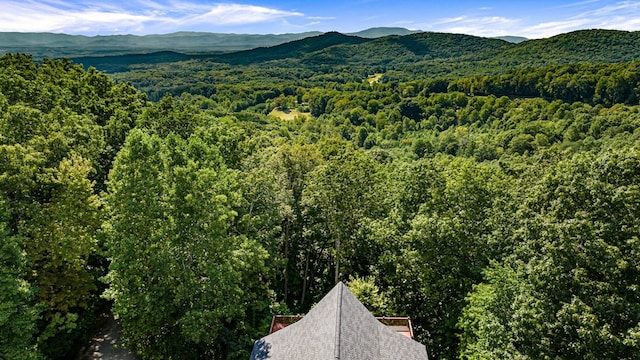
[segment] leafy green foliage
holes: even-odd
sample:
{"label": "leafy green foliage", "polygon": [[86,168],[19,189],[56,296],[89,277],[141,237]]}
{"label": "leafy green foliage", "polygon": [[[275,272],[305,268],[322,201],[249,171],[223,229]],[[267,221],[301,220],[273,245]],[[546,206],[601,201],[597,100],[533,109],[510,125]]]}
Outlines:
{"label": "leafy green foliage", "polygon": [[144,104],[144,96],[129,86],[116,86],[105,75],[94,70],[86,71],[66,60],[55,61],[47,60],[38,65],[25,55],[5,55],[0,60],[0,109],[0,196],[5,199],[9,209],[5,221],[9,243],[7,250],[13,256],[13,274],[21,276],[21,286],[25,294],[25,316],[32,316],[32,309],[37,309],[40,317],[34,326],[26,324],[24,341],[28,345],[30,336],[37,340],[39,349],[48,357],[63,357],[92,324],[83,321],[85,315],[97,302],[97,278],[100,274],[97,233],[102,221],[101,202],[97,194],[96,181],[103,180],[110,166],[110,156],[120,146],[114,132],[104,130],[113,120],[112,115],[118,111],[120,120],[131,121]]}
{"label": "leafy green foliage", "polygon": [[638,92],[640,80],[637,70],[640,62],[634,61],[629,63],[613,64],[601,64],[587,63],[575,65],[568,65],[510,70],[501,75],[480,77],[452,81],[449,85],[449,89],[457,89],[466,93],[548,98],[562,100],[566,102],[573,102],[577,101],[608,106],[618,103],[637,104],[640,97]]}
{"label": "leafy green foliage", "polygon": [[578,155],[555,166],[532,190],[521,211],[523,212],[521,229],[514,233],[519,241],[516,251],[501,264],[496,263],[487,271],[485,282],[474,289],[459,325],[464,331],[462,353],[464,358],[534,358],[549,357],[572,358],[634,358],[638,352],[635,338],[639,308],[635,300],[638,296],[637,279],[638,228],[636,219],[638,190],[638,152],[633,148],[601,155],[597,157]]}
{"label": "leafy green foliage", "polygon": [[[334,268],[334,284],[343,278],[343,267],[344,259],[360,257],[365,261],[371,259],[372,254],[367,253],[367,245],[357,240],[358,228],[363,217],[372,217],[376,215],[376,193],[374,188],[376,183],[376,164],[362,152],[350,150],[349,145],[338,142],[329,142],[321,145],[326,161],[315,169],[313,173],[309,175],[309,181],[303,195],[302,201],[309,212],[310,223],[307,230],[321,238],[321,249],[333,248],[332,253]],[[348,264],[364,266],[361,261],[348,261]],[[354,269],[350,269],[349,273],[354,273]]]}
{"label": "leafy green foliage", "polygon": [[26,260],[18,239],[9,235],[6,225],[9,212],[3,199],[0,203],[0,340],[0,357],[7,359],[41,359],[34,336],[37,329],[36,322],[39,315],[39,309],[32,305],[33,288],[25,279]]}
{"label": "leafy green foliage", "polygon": [[475,283],[481,281],[481,271],[488,263],[489,257],[498,255],[492,243],[492,235],[499,227],[495,220],[499,211],[495,204],[503,201],[501,174],[490,168],[476,165],[469,161],[452,161],[442,158],[435,161],[421,161],[404,170],[400,182],[398,210],[403,208],[397,230],[402,249],[391,258],[396,265],[396,273],[391,275],[390,285],[401,283],[405,284],[394,288],[395,306],[405,313],[411,315],[422,335],[418,338],[427,343],[431,353],[438,358],[450,358],[455,356],[457,343],[455,325],[463,307],[465,297]]}
{"label": "leafy green foliage", "polygon": [[244,332],[253,330],[243,322],[253,311],[263,311],[249,300],[257,301],[266,294],[263,284],[258,283],[254,277],[262,272],[268,255],[251,240],[229,233],[237,213],[233,210],[243,198],[235,191],[236,173],[227,169],[217,147],[199,133],[183,139],[171,134],[164,138],[137,131],[132,132],[116,161],[109,184],[108,204],[110,209],[108,252],[111,263],[108,278],[110,285],[108,296],[114,300],[113,310],[122,324],[126,343],[139,354],[149,357],[183,354],[192,358],[209,357],[220,358],[231,352],[246,349],[247,343],[235,342],[230,338],[242,338]]}
{"label": "leafy green foliage", "polygon": [[382,294],[375,283],[375,279],[371,276],[366,278],[356,278],[350,279],[347,283],[348,288],[368,310],[373,314],[381,316],[394,313],[390,310],[389,301],[383,292]]}

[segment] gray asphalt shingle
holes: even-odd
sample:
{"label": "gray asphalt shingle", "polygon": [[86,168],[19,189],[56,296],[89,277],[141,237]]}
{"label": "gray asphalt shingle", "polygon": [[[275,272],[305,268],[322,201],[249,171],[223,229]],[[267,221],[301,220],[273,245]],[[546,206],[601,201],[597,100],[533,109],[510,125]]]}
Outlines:
{"label": "gray asphalt shingle", "polygon": [[398,333],[379,322],[356,298],[341,281],[301,320],[285,328],[256,341],[251,356],[250,360],[293,360],[297,359],[314,360],[428,360],[425,346]]}

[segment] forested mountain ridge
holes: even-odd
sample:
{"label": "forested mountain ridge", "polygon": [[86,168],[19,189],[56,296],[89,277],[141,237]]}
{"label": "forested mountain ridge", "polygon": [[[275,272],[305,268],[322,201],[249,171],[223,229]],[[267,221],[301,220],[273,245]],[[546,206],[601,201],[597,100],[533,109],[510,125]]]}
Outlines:
{"label": "forested mountain ridge", "polygon": [[292,59],[310,56],[325,49],[339,45],[356,45],[365,43],[371,40],[355,36],[344,35],[337,32],[329,32],[320,35],[286,43],[266,48],[259,48],[233,53],[207,57],[205,58],[210,61],[238,65],[245,65],[285,59]]}
{"label": "forested mountain ridge", "polygon": [[[155,63],[133,65],[130,71],[110,76],[63,59],[35,61],[24,53],[0,56],[0,304],[0,358],[46,359],[73,358],[102,310],[110,308],[123,328],[123,343],[144,359],[247,359],[253,341],[265,335],[273,313],[306,313],[340,278],[373,313],[411,316],[417,340],[426,344],[431,359],[637,358],[640,349],[640,186],[640,60],[634,58],[636,32],[587,31],[514,45],[500,40],[431,33],[368,40],[328,33],[323,50],[299,51],[296,58],[271,59],[244,65],[201,59],[164,63],[162,58],[182,55],[162,52]],[[491,66],[491,56],[517,47],[550,53],[541,67],[514,53],[514,63]],[[603,62],[564,63],[588,55],[565,43],[593,37]],[[304,50],[306,41],[285,45]],[[353,40],[361,44],[332,44]]]}
{"label": "forested mountain ridge", "polygon": [[[180,32],[165,34],[136,36],[136,35],[89,36],[52,33],[30,33],[0,32],[0,53],[30,53],[37,59],[44,57],[53,58],[86,56],[98,56],[134,54],[141,54],[162,51],[173,51],[188,54],[209,54],[240,51],[261,47],[268,47],[323,34],[317,30],[312,32],[281,34],[237,34],[194,32]],[[405,35],[417,32],[401,28],[378,27],[364,30],[355,33],[345,34],[366,38],[374,38],[392,35]]]}
{"label": "forested mountain ridge", "polygon": [[294,59],[339,44],[357,44],[371,41],[368,39],[345,35],[335,32],[322,34],[269,47],[260,47],[253,49],[223,54],[189,55],[172,51],[156,52],[145,54],[115,55],[107,56],[97,56],[74,58],[73,61],[83,64],[87,67],[92,66],[114,72],[125,71],[137,64],[146,64],[169,63],[190,60],[204,60],[210,62],[226,63],[236,65],[245,65],[285,59]]}
{"label": "forested mountain ridge", "polygon": [[[616,98],[615,102],[636,103],[631,96],[636,79],[632,63],[621,62],[640,57],[639,32],[587,30],[562,35],[557,37],[514,44],[501,40],[454,34],[420,33],[403,36],[392,36],[370,40],[349,37],[333,33],[282,45],[235,54],[216,56],[203,56],[184,61],[185,55],[170,53],[142,55],[140,59],[125,57],[75,59],[81,63],[120,72],[114,76],[120,81],[129,81],[156,101],[165,94],[180,95],[183,91],[210,96],[219,84],[252,82],[267,86],[287,80],[303,86],[324,86],[328,83],[360,82],[377,73],[380,82],[414,81],[429,82],[428,91],[445,92],[450,87],[469,93],[515,96],[541,96],[549,99],[578,100],[593,103],[611,104],[611,98]],[[588,65],[593,54],[599,54],[601,65]],[[568,44],[589,42],[585,47],[572,47],[572,51],[565,50]],[[325,47],[318,51],[305,52],[316,42]],[[557,77],[545,77],[548,71],[559,72]],[[343,40],[347,42],[355,40],[356,44],[335,43]],[[322,40],[328,37],[338,41],[334,42]],[[506,52],[512,54],[511,58],[504,57]],[[535,62],[531,57],[532,52],[536,53]],[[226,58],[235,64],[225,63]],[[616,86],[626,90],[617,91]],[[228,71],[232,65],[235,71]]]}
{"label": "forested mountain ridge", "polygon": [[498,54],[495,59],[495,63],[501,65],[516,62],[521,66],[538,66],[585,62],[597,62],[608,63],[625,62],[640,59],[640,31],[628,31],[593,29],[591,30],[581,30],[558,35],[548,38],[536,40],[529,40],[515,45]]}
{"label": "forested mountain ridge", "polygon": [[[640,32],[605,30],[583,30],[544,39],[524,41],[516,44],[501,40],[458,34],[423,32],[401,36],[394,35],[373,39],[365,39],[329,33],[275,46],[222,55],[197,55],[175,54],[169,57],[156,54],[74,58],[75,62],[110,72],[121,72],[150,63],[171,62],[186,60],[197,60],[220,63],[245,64],[258,64],[269,61],[269,67],[293,68],[311,68],[315,65],[322,69],[335,66],[348,66],[352,72],[368,69],[370,73],[384,73],[397,70],[397,76],[406,80],[417,77],[433,77],[495,74],[514,68],[565,64],[583,62],[596,62],[615,63],[640,59]],[[282,59],[275,64],[270,61]]]}
{"label": "forested mountain ridge", "polygon": [[192,54],[204,53],[208,54],[244,50],[264,46],[272,46],[321,34],[320,32],[311,32],[292,34],[268,35],[208,33],[190,32],[181,32],[159,35],[146,35],[142,36],[130,35],[91,36],[46,33],[14,33],[0,32],[0,52],[19,52],[30,53],[39,58],[44,56],[52,58],[80,56],[135,54],[163,51],[174,51]]}
{"label": "forested mountain ridge", "polygon": [[[234,53],[215,55],[178,55],[174,58],[167,58],[167,62],[187,59],[246,65],[276,60],[288,60],[281,65],[287,67],[305,66],[297,62],[326,64],[330,66],[348,64],[352,66],[375,66],[389,63],[400,64],[443,58],[450,59],[473,54],[480,51],[495,50],[510,43],[502,40],[455,34],[422,32],[403,36],[392,35],[374,39],[368,39],[331,32],[270,47],[253,49]],[[74,61],[105,70],[118,71],[137,64],[145,64],[147,58],[152,64],[158,55],[153,54],[98,57],[100,56],[73,58]],[[119,64],[116,68],[110,65],[114,63]]]}
{"label": "forested mountain ridge", "polygon": [[[342,64],[353,66],[378,66],[384,63],[389,69],[402,70],[412,75],[419,74],[423,67],[433,68],[434,73],[441,76],[449,72],[472,75],[479,73],[493,73],[519,67],[534,67],[585,62],[618,63],[640,59],[640,32],[634,32],[610,30],[582,30],[559,35],[549,38],[529,40],[515,44],[499,39],[492,39],[459,34],[425,32],[403,36],[388,36],[357,45],[331,47],[308,55],[306,59],[316,59],[330,61],[345,59]],[[348,50],[339,51],[346,46]]]}
{"label": "forested mountain ridge", "polygon": [[442,33],[423,32],[404,36],[388,36],[360,44],[341,44],[307,54],[300,60],[304,63],[310,63],[334,65],[357,65],[374,67],[389,64],[389,66],[399,65],[419,61],[426,61],[438,59],[455,59],[474,54],[481,51],[492,52],[510,44],[500,39],[491,39],[467,35]]}

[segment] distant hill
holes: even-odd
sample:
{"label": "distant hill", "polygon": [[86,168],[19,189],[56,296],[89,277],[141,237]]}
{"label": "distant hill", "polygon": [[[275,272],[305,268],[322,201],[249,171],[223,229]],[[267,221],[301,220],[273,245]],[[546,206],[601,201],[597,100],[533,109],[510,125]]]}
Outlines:
{"label": "distant hill", "polygon": [[511,44],[501,40],[462,34],[458,34],[431,32],[420,32],[404,36],[392,36],[376,39],[362,47],[367,54],[364,56],[373,56],[372,52],[378,53],[378,57],[388,50],[395,50],[396,52],[393,57],[403,54],[419,57],[422,59],[449,58],[453,58],[476,53],[480,51],[495,51]]}
{"label": "distant hill", "polygon": [[484,38],[474,36],[458,34],[427,32],[422,32],[404,36],[389,36],[376,39],[356,45],[339,45],[331,47],[312,53],[306,54],[300,61],[308,65],[324,65],[357,66],[381,68],[396,68],[425,61],[432,61],[436,59],[455,59],[465,55],[470,56],[483,51],[495,51],[511,44],[501,40]]}
{"label": "distant hill", "polygon": [[[132,35],[89,36],[46,33],[32,33],[0,32],[0,53],[14,52],[30,53],[36,58],[48,57],[52,58],[67,57],[141,54],[165,51],[171,51],[189,54],[209,54],[234,52],[264,47],[270,47],[289,42],[323,34],[322,32],[309,32],[285,34],[237,34],[190,32],[180,32],[168,34],[138,36]],[[366,38],[374,38],[391,35],[406,35],[414,32],[403,28],[370,28],[350,35]]]}
{"label": "distant hill", "polygon": [[398,35],[402,36],[423,32],[420,30],[409,30],[405,28],[397,27],[376,27],[365,30],[353,33],[348,33],[347,35],[357,36],[364,38],[377,38],[394,35]]}
{"label": "distant hill", "polygon": [[317,52],[321,52],[327,48],[339,45],[359,45],[372,40],[354,36],[346,35],[336,32],[329,32],[324,34],[295,41],[267,48],[259,48],[235,53],[212,56],[208,59],[221,62],[237,64],[247,64],[274,60],[292,58],[300,58]]}
{"label": "distant hill", "polygon": [[593,29],[595,30],[581,30],[558,35],[548,38],[525,41],[514,45],[497,54],[493,54],[494,63],[507,64],[517,63],[521,66],[539,66],[586,62],[599,62],[606,63],[625,62],[640,59],[640,31],[631,32],[627,31]]}
{"label": "distant hill", "polygon": [[204,59],[215,62],[244,65],[255,63],[292,58],[299,58],[311,53],[317,52],[336,45],[359,44],[372,40],[363,38],[341,34],[336,32],[327,33],[269,47],[263,47],[231,53],[221,54],[201,55],[197,54],[191,55],[175,52],[165,51],[146,54],[135,54],[125,55],[81,57],[71,58],[75,62],[80,63],[87,67],[91,66],[111,72],[117,72],[126,71],[130,65],[139,64],[151,64],[164,63],[196,59]]}
{"label": "distant hill", "polygon": [[6,33],[0,33],[0,53],[7,52],[16,52],[31,53],[37,58],[45,57],[113,55],[122,55],[136,53],[148,53],[162,51],[174,51],[192,54],[232,52],[260,47],[272,46],[321,34],[321,32],[310,32],[291,34],[269,35],[204,33],[198,32],[182,32],[160,35],[147,35],[143,36],[129,35],[90,36],[43,33]]}
{"label": "distant hill", "polygon": [[74,63],[82,64],[86,68],[93,66],[97,69],[111,73],[128,71],[132,65],[141,64],[149,65],[154,64],[171,63],[195,59],[205,57],[201,55],[191,55],[170,51],[161,51],[144,54],[132,54],[120,55],[98,56],[76,57],[71,59]]}
{"label": "distant hill", "polygon": [[136,64],[152,64],[193,59],[205,59],[209,61],[241,65],[257,64],[262,62],[288,59],[291,63],[286,66],[298,66],[307,67],[311,65],[320,66],[349,65],[372,66],[410,63],[432,59],[447,59],[476,54],[485,51],[493,51],[512,44],[505,41],[460,34],[421,32],[403,36],[395,35],[372,39],[346,35],[334,32],[324,34],[269,47],[260,48],[225,54],[199,55],[189,55],[172,52],[167,52],[136,55],[71,58],[76,62],[112,72],[126,71],[128,66]]}
{"label": "distant hill", "polygon": [[506,41],[512,43],[517,43],[515,44],[529,40],[528,38],[516,36],[499,36],[493,38],[498,39]]}

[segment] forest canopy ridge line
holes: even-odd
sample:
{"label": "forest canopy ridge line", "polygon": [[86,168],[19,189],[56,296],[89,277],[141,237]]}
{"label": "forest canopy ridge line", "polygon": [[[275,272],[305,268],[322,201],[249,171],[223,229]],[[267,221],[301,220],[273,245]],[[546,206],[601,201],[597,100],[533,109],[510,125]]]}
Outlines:
{"label": "forest canopy ridge line", "polygon": [[353,71],[388,72],[399,70],[407,76],[423,76],[433,74],[446,75],[453,78],[462,75],[489,75],[520,67],[536,67],[584,62],[615,63],[640,59],[640,32],[633,32],[610,30],[583,30],[559,35],[549,38],[525,41],[515,44],[503,40],[459,34],[422,32],[402,36],[394,35],[368,39],[331,32],[272,46],[225,53],[212,54],[180,52],[173,49],[143,54],[131,54],[113,55],[97,54],[92,56],[72,57],[76,62],[110,72],[123,72],[148,65],[189,61],[265,67],[276,67],[284,69],[307,68],[316,71],[337,71],[344,68]]}

